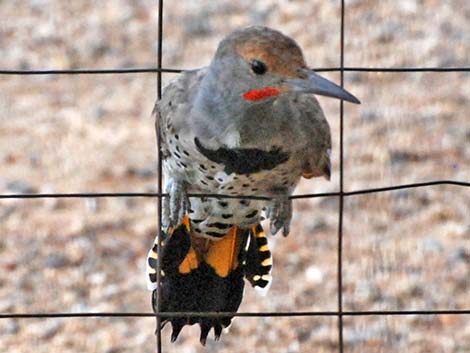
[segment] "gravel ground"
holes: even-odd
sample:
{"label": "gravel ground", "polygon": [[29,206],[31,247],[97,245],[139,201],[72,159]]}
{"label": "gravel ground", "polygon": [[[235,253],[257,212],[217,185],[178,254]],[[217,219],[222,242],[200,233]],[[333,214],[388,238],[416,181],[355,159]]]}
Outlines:
{"label": "gravel ground", "polygon": [[[150,114],[156,94],[155,74],[126,75],[30,76],[0,76],[0,193],[61,192],[139,192],[156,190],[156,163],[154,133]],[[144,260],[156,230],[156,200],[141,198],[0,200],[0,313],[118,311],[150,311],[150,294],[145,289]],[[344,206],[343,273],[343,301],[345,310],[470,309],[470,188],[451,186],[435,186],[347,197]],[[470,73],[345,73],[345,85],[362,100],[362,106],[345,105],[344,184],[345,191],[443,179],[470,182]],[[0,1],[0,69],[47,69],[155,67],[157,6],[155,0],[60,1],[56,0]],[[165,1],[164,66],[174,68],[191,68],[207,65],[219,40],[234,29],[251,24],[264,24],[281,30],[298,40],[311,67],[339,66],[340,1],[243,0],[239,1]],[[435,0],[347,0],[345,23],[345,65],[378,67],[421,66],[470,66],[470,3],[466,0],[439,1]],[[261,297],[248,287],[240,311],[269,311],[336,310],[338,209],[337,197],[296,200],[294,222],[289,238],[270,237],[274,255],[274,283],[267,296]],[[92,318],[84,319],[0,319],[0,352],[79,352],[96,353],[151,352],[155,350],[153,318]],[[198,327],[186,328],[176,344],[169,344],[169,329],[164,329],[164,351],[188,353],[207,352],[338,352],[337,317],[299,317],[295,318],[237,318],[219,343],[209,340],[205,349],[198,346]],[[470,315],[344,317],[345,352],[470,353]],[[339,191],[339,106],[336,101],[320,98],[334,135],[333,181],[315,180],[301,183],[296,193]],[[338,82],[338,73],[324,74]],[[165,83],[175,75],[166,74]]]}

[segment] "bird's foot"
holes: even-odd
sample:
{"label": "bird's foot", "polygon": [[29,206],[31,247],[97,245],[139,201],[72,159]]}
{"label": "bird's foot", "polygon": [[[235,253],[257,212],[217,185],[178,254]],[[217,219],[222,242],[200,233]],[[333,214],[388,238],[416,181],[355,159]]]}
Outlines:
{"label": "bird's foot", "polygon": [[163,204],[163,218],[162,223],[166,229],[173,228],[180,224],[188,211],[190,207],[190,203],[189,199],[187,195],[187,187],[185,182],[178,180],[170,179],[166,185],[166,192],[168,193],[168,197],[165,198]]}
{"label": "bird's foot", "polygon": [[290,229],[290,225],[292,217],[292,202],[289,198],[289,194],[286,192],[281,194],[276,195],[271,202],[267,212],[267,216],[270,220],[270,231],[272,235],[277,234],[280,229],[283,229],[282,236],[288,236]]}

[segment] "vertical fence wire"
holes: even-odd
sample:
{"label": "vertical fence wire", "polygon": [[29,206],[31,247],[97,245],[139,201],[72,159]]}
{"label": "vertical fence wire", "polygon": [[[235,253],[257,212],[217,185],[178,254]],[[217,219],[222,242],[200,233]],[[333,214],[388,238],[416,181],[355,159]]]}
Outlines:
{"label": "vertical fence wire", "polygon": [[[162,337],[161,333],[162,325],[162,317],[159,315],[161,311],[161,292],[161,260],[162,226],[162,197],[158,197],[157,218],[157,253],[158,257],[156,273],[157,286],[156,299],[156,306],[155,310],[157,314],[156,319],[156,345],[157,353],[162,353]],[[157,66],[159,70],[157,73],[157,95],[159,101],[162,96],[162,65],[163,33],[163,0],[158,0],[158,10],[157,29],[158,33]],[[157,150],[157,164],[158,162],[157,186],[158,194],[162,195],[162,151],[160,125],[156,120],[155,124],[156,128]]]}
{"label": "vertical fence wire", "polygon": [[[338,228],[337,261],[337,299],[338,321],[338,337],[339,353],[344,353],[343,330],[343,298],[342,294],[343,286],[342,270],[343,262],[342,256],[343,238],[343,223],[344,201],[344,164],[343,166],[344,158],[344,101],[340,99],[340,112],[339,117],[340,121],[339,132],[340,143],[339,150],[339,167],[340,171],[339,178],[339,193]],[[345,5],[344,0],[341,1],[340,35],[340,86],[344,88],[344,34]]]}

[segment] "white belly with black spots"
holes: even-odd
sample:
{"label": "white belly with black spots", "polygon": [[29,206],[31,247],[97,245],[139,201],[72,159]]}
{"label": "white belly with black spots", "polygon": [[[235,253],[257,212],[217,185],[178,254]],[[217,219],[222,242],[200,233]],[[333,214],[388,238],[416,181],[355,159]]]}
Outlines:
{"label": "white belly with black spots", "polygon": [[[300,175],[293,173],[292,163],[286,163],[269,170],[265,170],[250,174],[238,174],[234,173],[228,174],[224,171],[224,165],[215,163],[206,158],[197,151],[194,145],[182,143],[177,135],[169,137],[168,144],[170,156],[164,161],[164,169],[167,175],[182,177],[188,185],[187,193],[216,194],[234,196],[268,196],[273,195],[273,190],[286,189],[291,193],[300,179]],[[269,201],[248,199],[205,197],[190,197],[189,217],[191,221],[191,229],[198,236],[215,239],[223,237],[233,225],[243,228],[248,228],[259,223],[264,209],[268,207]]]}
{"label": "white belly with black spots", "polygon": [[191,229],[198,235],[213,238],[222,238],[234,224],[242,228],[247,228],[257,224],[260,220],[262,207],[264,207],[265,201],[237,199],[196,198],[190,198],[191,206],[189,211],[189,215],[191,222]]}

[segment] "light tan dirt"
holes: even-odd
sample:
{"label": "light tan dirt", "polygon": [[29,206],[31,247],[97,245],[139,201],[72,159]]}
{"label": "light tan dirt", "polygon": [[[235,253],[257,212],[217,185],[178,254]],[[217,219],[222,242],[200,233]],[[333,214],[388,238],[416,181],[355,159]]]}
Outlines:
{"label": "light tan dirt", "polygon": [[[155,191],[157,167],[153,123],[149,117],[156,95],[156,74],[130,74],[124,75],[0,76],[0,193],[28,192],[130,192]],[[156,199],[147,198],[0,200],[0,313],[119,311],[150,311],[150,293],[145,290],[144,262],[156,231]],[[344,198],[343,293],[344,310],[470,309],[470,188],[454,186],[437,186]],[[345,73],[345,86],[363,101],[361,106],[344,105],[344,186],[346,191],[444,179],[470,182],[470,74],[466,72],[438,73]],[[155,67],[157,8],[155,0],[121,0],[95,1],[24,0],[0,2],[0,69],[46,69]],[[299,0],[167,1],[164,14],[164,67],[193,69],[209,62],[219,40],[234,29],[251,24],[264,24],[281,30],[298,40],[311,67],[339,66],[340,1]],[[466,0],[390,0],[382,1],[346,0],[345,35],[345,66],[379,67],[430,66],[470,66],[470,3]],[[274,283],[268,295],[261,298],[248,286],[240,311],[333,311],[337,309],[338,199],[332,197],[296,200],[294,221],[289,238],[270,237],[274,258]],[[17,353],[114,353],[155,351],[154,318],[86,318],[82,319],[0,319],[0,352]],[[210,339],[205,349],[198,344],[198,327],[186,328],[175,345],[169,343],[169,328],[164,328],[164,352],[245,352],[338,353],[337,317],[263,318],[237,318],[218,343]],[[345,352],[470,353],[470,315],[344,317]],[[331,192],[339,190],[339,102],[320,97],[334,134],[333,181],[316,180],[303,182],[296,193]],[[324,75],[339,82],[338,72]],[[165,83],[174,75],[165,74]]]}

